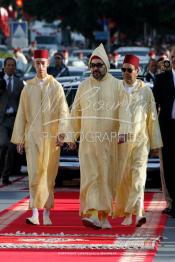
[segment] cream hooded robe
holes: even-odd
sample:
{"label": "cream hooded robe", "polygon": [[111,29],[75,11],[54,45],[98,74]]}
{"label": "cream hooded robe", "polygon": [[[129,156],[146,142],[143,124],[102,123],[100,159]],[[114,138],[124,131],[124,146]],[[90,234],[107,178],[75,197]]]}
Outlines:
{"label": "cream hooded robe", "polygon": [[[75,99],[71,111],[72,125],[77,137],[80,135],[80,140],[79,153],[81,177],[80,184],[80,215],[90,209],[102,210],[107,212],[110,214],[112,210],[112,200],[115,187],[116,160],[117,148],[117,136],[118,118],[117,114],[118,108],[118,94],[120,89],[121,81],[116,79],[110,74],[107,72],[103,79],[99,81],[95,79],[92,75],[87,79],[81,83],[77,91]],[[109,63],[107,55],[102,44],[94,50],[89,61],[91,61],[92,56],[97,56],[101,58],[105,64],[108,71],[109,68]]]}
{"label": "cream hooded robe", "polygon": [[[148,156],[150,149],[162,148],[162,143],[156,108],[154,98],[150,87],[146,86],[144,82],[140,80],[135,80],[137,81],[136,85],[131,93],[128,93],[123,86],[123,92],[120,100],[119,115],[119,134],[126,134],[129,142],[118,145],[118,169],[117,173],[115,202],[116,202],[113,215],[116,216],[124,216],[128,214],[135,214],[144,213],[144,209],[143,205],[144,201],[144,194]],[[141,206],[138,204],[140,200]]]}
{"label": "cream hooded robe", "polygon": [[68,117],[68,108],[62,86],[51,76],[47,74],[47,78],[41,88],[40,81],[36,76],[34,79],[28,81],[21,94],[20,101],[16,118],[13,131],[11,142],[16,144],[24,142],[26,155],[29,180],[30,202],[30,208],[49,208],[53,207],[54,201],[54,190],[55,180],[58,170],[60,148],[56,146],[56,136],[60,133],[65,133],[67,124],[66,118]]}

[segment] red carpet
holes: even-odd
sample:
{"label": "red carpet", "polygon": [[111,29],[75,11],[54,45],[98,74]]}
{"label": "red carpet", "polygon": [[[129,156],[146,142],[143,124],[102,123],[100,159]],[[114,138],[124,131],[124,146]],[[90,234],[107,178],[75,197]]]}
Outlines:
{"label": "red carpet", "polygon": [[[50,261],[54,261],[62,258],[66,261],[89,261],[89,259],[94,259],[97,261],[118,261],[123,262],[127,257],[128,261],[135,261],[130,259],[137,256],[140,261],[152,261],[158,245],[159,239],[162,234],[166,219],[166,215],[161,215],[161,210],[166,206],[161,193],[145,193],[145,204],[147,223],[140,228],[136,228],[134,225],[130,226],[120,226],[121,219],[115,219],[110,221],[113,227],[112,230],[94,230],[83,226],[78,213],[79,207],[78,192],[60,192],[55,194],[55,207],[51,215],[53,226],[42,226],[44,225],[34,226],[25,224],[25,218],[30,216],[30,211],[26,211],[28,206],[28,200],[26,199],[11,207],[11,208],[0,213],[0,257],[5,261],[9,261],[10,256],[19,261],[28,261],[41,259],[44,254],[48,256]],[[15,251],[20,249],[20,253]],[[46,257],[43,261],[47,261]]]}

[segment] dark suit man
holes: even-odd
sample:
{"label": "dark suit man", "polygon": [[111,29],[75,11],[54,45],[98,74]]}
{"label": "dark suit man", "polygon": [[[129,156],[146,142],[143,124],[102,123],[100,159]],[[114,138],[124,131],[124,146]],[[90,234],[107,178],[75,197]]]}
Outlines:
{"label": "dark suit man", "polygon": [[171,57],[171,62],[172,70],[167,71],[158,75],[157,75],[153,91],[155,98],[156,103],[160,110],[159,120],[162,137],[163,143],[162,155],[163,157],[163,168],[165,183],[167,189],[171,200],[171,208],[169,207],[164,210],[163,209],[163,213],[167,213],[171,215],[171,216],[175,218],[175,48],[173,48],[170,53]]}
{"label": "dark suit man", "polygon": [[148,64],[148,71],[146,75],[145,80],[148,82],[150,82],[154,83],[155,81],[156,74],[157,70],[157,64],[156,60],[152,59],[151,59]]}
{"label": "dark suit man", "polygon": [[63,57],[62,53],[57,52],[54,54],[55,66],[56,67],[48,67],[48,74],[50,74],[54,76],[55,77],[60,77],[69,76],[69,71],[68,67],[64,64]]}
{"label": "dark suit man", "polygon": [[20,79],[15,76],[16,68],[16,62],[14,58],[9,57],[4,60],[4,71],[1,75],[1,80],[3,83],[0,94],[0,176],[2,176],[2,183],[6,185],[10,184],[9,177],[14,171],[14,167],[18,163],[14,163],[16,154],[16,147],[10,141],[11,136],[13,128],[15,118],[18,107],[20,95],[24,84]]}

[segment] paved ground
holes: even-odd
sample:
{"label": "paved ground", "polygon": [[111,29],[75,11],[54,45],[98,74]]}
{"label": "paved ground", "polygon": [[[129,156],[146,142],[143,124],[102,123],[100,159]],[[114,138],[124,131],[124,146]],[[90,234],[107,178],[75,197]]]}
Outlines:
{"label": "paved ground", "polygon": [[21,199],[27,196],[28,196],[28,192],[23,192],[7,191],[1,191],[1,188],[0,190],[0,211],[1,211],[7,208]]}
{"label": "paved ground", "polygon": [[175,262],[175,219],[169,218],[166,226],[164,232],[163,236],[163,240],[161,242],[159,246],[158,251],[154,260],[154,262]]}
{"label": "paved ground", "polygon": [[[166,226],[164,231],[163,238],[159,246],[158,251],[154,260],[154,262],[175,262],[175,219],[169,218]],[[1,211],[25,197],[29,195],[27,185],[27,177],[26,177],[21,191],[20,192],[19,187],[21,187],[21,181],[20,179],[17,183],[16,181],[16,186],[14,185],[3,187],[0,186],[0,211]],[[66,186],[70,186],[69,190],[75,190],[77,185],[78,185],[78,181],[76,180],[72,182],[71,186],[69,182],[65,182]],[[151,191],[159,191],[159,189],[151,189]],[[63,188],[62,188],[62,190],[67,190]],[[78,191],[78,186],[77,189]],[[147,191],[149,190],[148,188]]]}

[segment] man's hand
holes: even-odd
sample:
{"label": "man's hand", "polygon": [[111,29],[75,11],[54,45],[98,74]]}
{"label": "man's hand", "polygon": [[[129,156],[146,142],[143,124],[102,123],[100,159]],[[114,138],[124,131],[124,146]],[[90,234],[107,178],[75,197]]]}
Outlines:
{"label": "man's hand", "polygon": [[22,155],[24,152],[24,144],[20,143],[21,144],[17,144],[17,152]]}
{"label": "man's hand", "polygon": [[59,136],[58,134],[56,141],[56,145],[62,147],[64,143],[65,134],[60,134]]}
{"label": "man's hand", "polygon": [[69,150],[73,150],[72,151],[76,149],[76,147],[77,147],[75,142],[69,142],[67,143],[69,147]]}
{"label": "man's hand", "polygon": [[6,114],[13,114],[14,112],[14,111],[13,107],[9,107],[6,111]]}
{"label": "man's hand", "polygon": [[118,139],[118,144],[121,144],[127,142],[127,134],[119,134]]}
{"label": "man's hand", "polygon": [[160,152],[160,148],[158,148],[150,150],[150,156],[153,157],[158,157]]}

